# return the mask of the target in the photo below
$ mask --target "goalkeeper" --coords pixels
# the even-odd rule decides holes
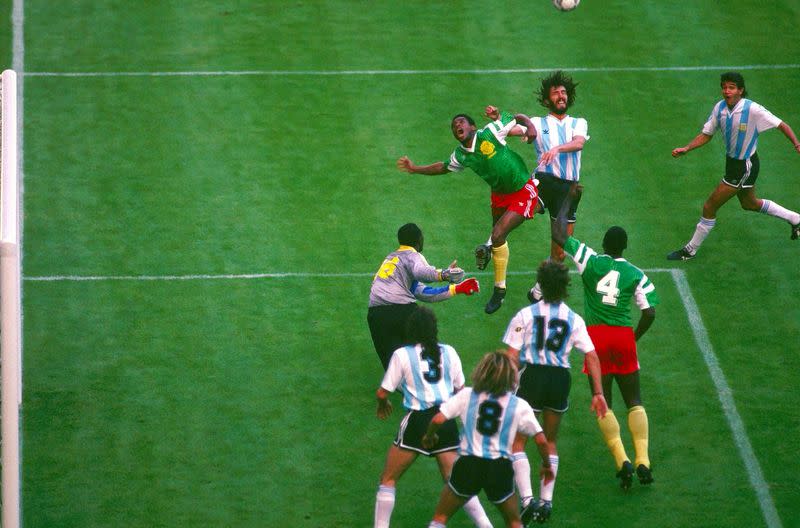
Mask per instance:
[[[424,236],[417,224],[407,223],[400,228],[397,235],[400,246],[386,257],[374,277],[371,287],[367,320],[375,348],[385,371],[394,351],[409,342],[406,336],[406,323],[412,313],[418,308],[416,301],[433,302],[440,302],[459,294],[470,295],[479,291],[479,283],[474,277],[463,280],[465,271],[456,266],[455,260],[448,268],[438,269],[428,263],[422,253]],[[448,285],[436,287],[425,284],[432,281],[448,282]]]
[[[466,114],[456,115],[451,122],[451,131],[459,144],[447,160],[427,165],[415,165],[406,155],[397,160],[397,166],[402,171],[415,174],[438,175],[461,171],[469,167],[491,187],[491,209],[493,224],[491,236],[488,242],[477,247],[475,252],[478,269],[484,269],[490,260],[494,260],[494,290],[484,309],[487,314],[495,313],[501,306],[506,294],[506,279],[509,256],[508,234],[528,219],[532,218],[540,206],[536,184],[521,157],[506,144],[506,137],[518,122],[526,126],[526,140],[532,142],[537,134],[528,116],[499,111],[493,107],[486,107],[486,115],[494,120],[483,128],[477,130],[474,120]]]

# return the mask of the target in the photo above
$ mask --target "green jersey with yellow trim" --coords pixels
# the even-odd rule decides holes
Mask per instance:
[[[522,157],[507,145],[506,138],[510,130],[517,124],[513,115],[507,112],[502,112],[499,119],[490,123],[476,132],[469,148],[459,145],[450,156],[449,160],[443,162],[447,169],[454,172],[469,168],[479,175],[491,188],[493,192],[501,194],[510,194],[523,188],[530,178],[530,174]]]
[[[569,237],[564,246],[565,252],[571,256],[581,276],[584,287],[585,320],[588,325],[632,326],[632,319],[630,313],[630,303],[632,299],[641,310],[657,305],[659,300],[655,287],[643,271],[623,258],[616,258],[603,254],[599,255],[591,248],[573,237]]]

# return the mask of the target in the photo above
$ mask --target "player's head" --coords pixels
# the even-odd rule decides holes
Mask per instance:
[[[475,120],[467,114],[458,114],[451,119],[451,130],[455,138],[462,143],[470,139],[474,134],[476,130]]]
[[[724,91],[726,83],[732,83],[736,89],[741,91],[740,97],[747,97],[747,92],[744,77],[740,73],[731,71],[721,74],[720,79],[720,86]]]
[[[423,248],[424,237],[420,228],[415,223],[408,223],[399,228],[397,235],[399,244],[407,246],[414,247],[417,251],[421,252]]]
[[[538,92],[538,99],[541,105],[556,114],[565,114],[568,109],[575,103],[577,83],[573,81],[572,77],[559,70],[542,79],[540,88]]]
[[[496,351],[484,355],[479,362],[471,374],[473,390],[476,392],[486,392],[496,396],[500,396],[514,389],[517,378],[517,368],[510,358],[502,351]]]
[[[408,341],[412,343],[418,343],[422,345],[422,356],[428,358],[432,359],[435,364],[440,364],[440,352],[438,344],[438,328],[436,316],[432,310],[424,306],[420,306],[409,316],[406,326],[406,336]]]
[[[550,303],[559,302],[568,296],[567,289],[570,282],[569,274],[567,268],[561,263],[547,260],[542,262],[537,271],[537,281],[540,287],[544,301]]]
[[[628,239],[626,231],[621,227],[617,226],[613,226],[609,228],[604,236],[602,245],[605,253],[611,256],[617,257],[621,256],[623,252],[627,247],[627,243]]]

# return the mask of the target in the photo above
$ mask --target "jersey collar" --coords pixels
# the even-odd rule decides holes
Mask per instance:
[[[722,102],[723,108],[727,111],[729,115],[733,115],[733,114],[741,111],[743,106],[745,102],[745,98],[743,96],[731,110],[728,106],[723,98]]]
[[[413,247],[404,245],[400,245],[397,251],[409,251],[416,252],[416,249]]]
[[[472,142],[471,146],[468,148],[463,146],[463,144],[459,143],[459,147],[464,150],[468,152],[472,153],[475,151],[475,147],[477,139],[477,130],[476,133],[473,135]]]

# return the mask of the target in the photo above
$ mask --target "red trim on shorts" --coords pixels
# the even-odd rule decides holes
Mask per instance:
[[[520,190],[507,194],[495,193],[491,192],[491,205],[492,209],[509,210],[517,213],[527,219],[533,218],[538,202],[538,191],[533,179],[530,179]]]
[[[629,374],[640,370],[636,347],[635,335],[632,327],[626,326],[592,325],[586,327],[600,360],[601,374]],[[588,373],[585,361],[584,362],[583,372]]]

